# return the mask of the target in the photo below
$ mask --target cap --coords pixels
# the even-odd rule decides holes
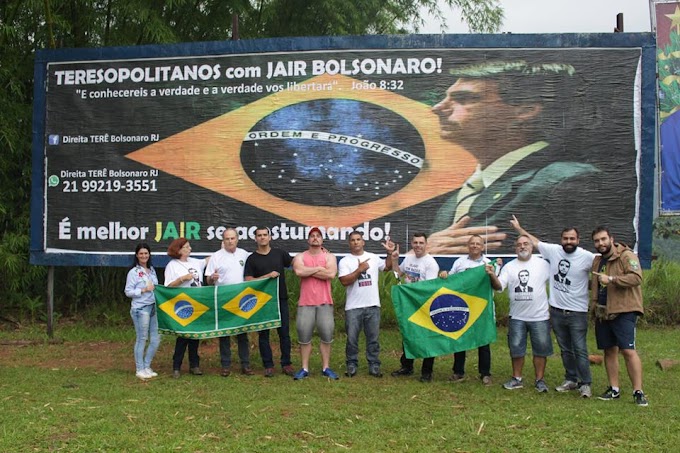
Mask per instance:
[[[308,237],[309,238],[313,232],[318,232],[322,237],[323,235],[323,234],[321,230],[317,227],[313,227],[309,230],[307,238]]]

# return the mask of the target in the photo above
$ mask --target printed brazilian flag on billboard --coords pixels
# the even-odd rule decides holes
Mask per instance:
[[[452,275],[445,279],[436,279],[392,287],[392,298],[403,340],[406,357],[411,358],[434,357],[475,348],[494,342],[496,338],[496,331],[492,291],[489,280],[483,266]]]
[[[201,339],[235,335],[246,332],[273,329],[281,326],[278,298],[278,278],[257,280],[232,285],[183,288],[176,288],[157,286],[154,291],[158,317],[159,331],[189,338]]]

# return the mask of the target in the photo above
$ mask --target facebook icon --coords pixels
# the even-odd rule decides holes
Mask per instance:
[[[57,134],[50,134],[48,137],[48,144],[51,145],[59,145],[60,140],[60,136]]]

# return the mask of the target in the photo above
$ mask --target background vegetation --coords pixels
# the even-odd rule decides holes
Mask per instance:
[[[294,36],[389,34],[417,31],[423,20],[423,10],[442,19],[438,0],[85,0],[2,0],[0,4],[0,194],[0,290],[4,296],[2,317],[12,324],[39,319],[44,315],[46,268],[29,265],[29,201],[31,186],[31,146],[34,54],[40,48],[75,48],[172,43],[232,39],[232,14],[239,15],[239,35],[241,39]],[[57,267],[55,274],[55,305],[57,316],[75,316],[118,317],[112,307],[122,306],[121,285],[126,275],[122,269]],[[503,15],[497,0],[446,0],[446,4],[460,9],[471,30],[481,32],[498,30]]]

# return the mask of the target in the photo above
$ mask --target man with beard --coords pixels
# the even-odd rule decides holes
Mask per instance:
[[[518,233],[529,237],[533,245],[550,264],[551,288],[549,299],[551,324],[561,351],[562,360],[565,371],[565,378],[563,383],[555,388],[557,392],[565,392],[578,389],[582,398],[592,397],[592,380],[587,347],[588,313],[588,289],[589,275],[595,255],[579,246],[579,232],[574,226],[562,229],[560,245],[543,242],[523,229],[514,214],[510,224]]]
[[[323,238],[321,230],[317,227],[312,227],[308,234],[308,250],[297,255],[293,261],[293,270],[300,279],[300,292],[297,311],[296,324],[301,357],[302,367],[294,376],[294,380],[302,380],[309,376],[309,362],[312,352],[312,339],[314,328],[318,330],[320,341],[320,353],[322,361],[322,375],[333,380],[339,379],[338,375],[330,368],[331,348],[334,331],[334,310],[331,289],[331,281],[337,276],[337,261],[335,256],[323,247]]]
[[[593,232],[592,237],[596,250],[602,255],[595,257],[592,267],[591,300],[596,316],[595,331],[598,348],[603,349],[605,365],[609,386],[599,399],[607,401],[620,398],[618,352],[623,355],[633,388],[633,401],[639,406],[647,406],[648,402],[642,390],[642,364],[635,348],[636,328],[637,317],[644,315],[641,286],[642,280],[642,273],[638,257],[626,244],[615,243],[607,227],[599,226]]]
[[[507,291],[510,302],[509,308],[508,343],[512,364],[512,378],[503,385],[505,389],[511,390],[523,388],[522,372],[526,350],[527,336],[530,335],[531,341],[535,374],[535,387],[538,392],[545,393],[549,391],[544,379],[544,375],[547,359],[553,352],[550,335],[549,314],[549,308],[546,285],[550,277],[548,263],[539,257],[532,255],[533,248],[531,239],[525,235],[520,235],[515,242],[515,249],[517,257],[502,268],[499,277],[490,274],[492,286],[496,288],[516,288],[520,286],[520,275],[527,278],[527,287],[532,287],[534,291]]]

